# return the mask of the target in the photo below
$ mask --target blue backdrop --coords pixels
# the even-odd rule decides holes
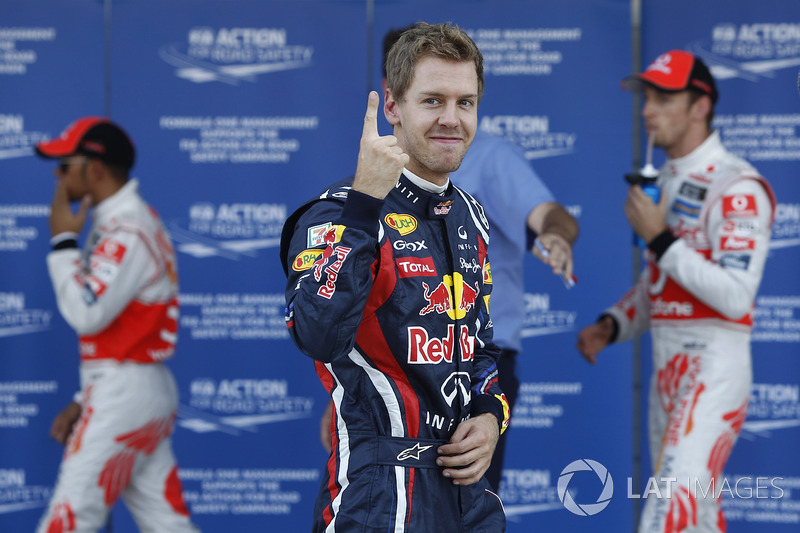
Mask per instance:
[[[727,479],[742,490],[723,500],[731,532],[796,531],[800,520],[800,463],[795,456],[800,444],[800,290],[797,270],[800,239],[800,190],[794,177],[800,153],[800,102],[796,86],[800,55],[800,8],[778,0],[764,0],[754,6],[744,0],[642,2],[642,41],[633,38],[630,0],[436,0],[39,0],[35,3],[0,0],[0,531],[32,531],[48,500],[63,449],[47,436],[52,419],[78,388],[76,336],[58,314],[45,268],[53,167],[31,155],[34,142],[55,136],[77,116],[106,113],[125,127],[136,141],[139,157],[134,171],[144,194],[168,225],[178,250],[182,307],[177,355],[169,364],[176,376],[181,398],[174,440],[186,500],[203,531],[307,531],[326,455],[319,441],[319,419],[328,400],[311,364],[290,342],[283,321],[284,276],[277,257],[278,236],[286,215],[325,184],[353,173],[368,89],[379,89],[383,33],[419,21],[456,23],[470,33],[486,56],[486,92],[479,111],[481,128],[517,142],[558,199],[578,218],[582,231],[574,253],[579,284],[571,291],[531,256],[526,261],[526,323],[519,372],[522,388],[508,437],[508,454],[501,492],[511,531],[631,531],[640,500],[630,487],[644,486],[651,473],[638,417],[634,344],[611,347],[596,367],[586,365],[575,349],[576,332],[628,289],[636,272],[629,227],[622,211],[626,188],[622,178],[637,158],[632,99],[618,84],[632,69],[634,49],[646,64],[663,51],[681,47],[704,57],[720,83],[716,125],[729,148],[752,161],[773,185],[779,201],[771,252],[758,301],[753,347],[755,384],[743,433],[726,470]],[[558,482],[568,465],[583,458],[604,466],[613,481],[613,495],[604,511],[592,516],[575,516],[560,503]],[[568,486],[577,503],[600,500],[604,484],[592,473],[578,472]],[[745,487],[779,477],[780,498],[745,498]],[[114,532],[137,531],[122,505],[113,514]],[[646,337],[641,362],[645,385],[650,371]]]

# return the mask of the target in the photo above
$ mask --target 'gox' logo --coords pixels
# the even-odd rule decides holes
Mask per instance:
[[[421,446],[420,443],[417,443],[412,447],[404,450],[399,453],[397,457],[397,461],[403,461],[408,459],[412,459],[419,460],[422,453],[432,447],[432,445],[425,446]]]

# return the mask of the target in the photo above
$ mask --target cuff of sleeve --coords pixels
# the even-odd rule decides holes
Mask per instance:
[[[67,231],[69,232],[63,232],[56,235],[51,238],[50,243],[53,250],[58,250],[66,248],[77,248],[77,240],[78,236],[76,233]]]
[[[82,405],[83,397],[82,391],[79,390],[74,394],[73,399],[74,402],[80,405]]]
[[[531,251],[533,247],[538,234],[526,226],[526,250]]]
[[[656,261],[660,260],[661,257],[677,238],[671,233],[669,229],[666,229],[648,243],[648,249],[654,253],[656,257]]]
[[[371,235],[377,234],[377,224],[384,201],[358,191],[350,190],[348,196],[337,224],[353,228],[357,228]]]
[[[487,413],[493,414],[498,420],[499,430],[502,435],[508,424],[507,423],[503,401],[496,397],[486,394],[482,394],[475,397],[473,395],[470,413],[472,417]]]
[[[609,340],[609,343],[614,343],[619,335],[619,325],[617,321],[613,315],[606,313],[604,313],[599,316],[597,320],[598,322],[604,319],[605,317],[609,317],[611,319],[613,327],[612,334]]]

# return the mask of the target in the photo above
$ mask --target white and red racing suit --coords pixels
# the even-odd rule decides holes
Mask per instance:
[[[752,381],[750,342],[755,298],[767,258],[775,200],[768,184],[749,163],[725,150],[715,131],[699,147],[684,157],[666,160],[657,181],[668,202],[666,221],[669,229],[648,244],[647,263],[639,282],[618,304],[606,311],[618,325],[617,343],[651,330],[653,350],[653,366],[649,402],[649,438],[654,477],[660,488],[660,498],[651,490],[642,514],[638,532],[725,532],[725,522],[719,500],[723,469],[744,422]]]
[[[179,396],[171,371],[161,362],[174,354],[178,323],[177,274],[174,252],[169,238],[155,212],[139,197],[137,180],[129,180],[117,193],[98,204],[93,212],[93,222],[83,254],[78,248],[74,235],[56,236],[53,250],[46,259],[60,312],[80,337],[81,416],[70,434],[50,504],[39,525],[38,532],[96,532],[106,523],[110,509],[121,495],[142,532],[195,532],[184,499],[170,440]]]

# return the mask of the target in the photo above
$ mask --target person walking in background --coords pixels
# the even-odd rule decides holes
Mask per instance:
[[[178,326],[178,285],[176,259],[170,239],[154,210],[139,197],[137,180],[128,178],[136,156],[133,144],[121,127],[102,117],[87,117],[74,121],[58,138],[36,144],[36,153],[43,158],[59,160],[50,218],[52,250],[46,260],[60,313],[79,336],[81,391],[54,420],[50,435],[66,447],[51,500],[37,531],[98,531],[107,521],[111,509],[121,496],[142,532],[196,532],[183,497],[171,440],[179,395],[172,375],[163,362],[174,355]],[[83,251],[78,248],[78,240],[92,206],[92,222]],[[73,213],[69,203],[81,201],[80,209]]]
[[[661,199],[657,204],[637,185],[630,186],[624,211],[636,234],[646,243],[648,264],[635,287],[578,335],[577,349],[593,365],[599,352],[609,343],[626,341],[650,329],[652,335],[653,363],[649,404],[649,433],[653,475],[661,484],[662,498],[648,497],[639,523],[639,533],[668,531],[725,532],[725,521],[718,497],[724,468],[745,419],[752,380],[750,342],[755,298],[767,259],[775,202],[770,186],[749,163],[727,151],[711,126],[718,94],[715,82],[706,65],[691,53],[674,49],[659,56],[643,73],[624,79],[624,88],[644,91],[643,117],[647,133],[668,156],[658,175]],[[665,487],[669,479],[676,480],[676,485]]]
[[[370,92],[355,176],[334,185],[290,216],[285,224],[280,256],[288,276],[286,320],[290,335],[301,351],[315,360],[317,371],[332,400],[332,449],[314,512],[313,531],[497,532],[506,530],[502,505],[484,477],[499,436],[509,422],[508,404],[497,382],[496,359],[500,350],[494,345],[488,307],[492,278],[487,253],[488,225],[479,202],[449,182],[449,174],[459,166],[476,132],[478,106],[483,90],[482,57],[474,42],[461,30],[449,24],[420,24],[402,35],[387,58],[388,83],[383,110],[395,134],[380,137],[377,125],[378,93]]]

